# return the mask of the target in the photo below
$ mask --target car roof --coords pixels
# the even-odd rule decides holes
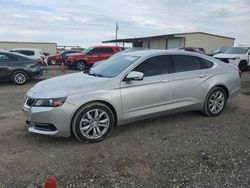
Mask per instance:
[[[218,62],[215,58],[214,58],[205,54],[194,52],[179,50],[154,50],[150,49],[148,50],[134,51],[121,54],[122,55],[140,56],[141,58],[145,58],[153,56],[162,55],[183,55],[194,56],[209,60],[210,61],[219,63]]]
[[[200,53],[186,51],[176,50],[154,50],[150,49],[148,50],[141,50],[128,52],[125,54],[136,56],[143,56],[141,57],[145,56],[146,58],[146,56],[159,55],[191,55],[200,56]]]

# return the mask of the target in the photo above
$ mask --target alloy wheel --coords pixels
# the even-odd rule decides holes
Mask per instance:
[[[27,80],[27,79],[26,75],[20,72],[18,73],[16,73],[13,78],[15,83],[20,84],[24,84]]]
[[[208,100],[208,107],[210,112],[214,114],[216,114],[220,113],[220,112],[224,107],[225,101],[225,97],[223,92],[218,90],[211,94]]]
[[[93,109],[88,111],[82,116],[82,117],[80,121],[80,130],[83,136],[89,139],[97,139],[101,137],[105,134],[109,127],[110,121],[108,114],[103,110],[101,109]]]

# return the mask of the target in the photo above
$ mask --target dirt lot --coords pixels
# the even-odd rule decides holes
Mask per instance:
[[[43,187],[44,179],[50,175],[56,177],[59,187],[188,187],[250,187],[250,72],[244,73],[242,80],[242,93],[236,98],[229,102],[223,114],[218,117],[212,118],[205,117],[196,112],[183,113],[135,123],[117,127],[109,138],[97,144],[81,144],[73,138],[54,138],[28,133],[24,122],[25,118],[21,109],[25,92],[37,82],[52,76],[61,74],[56,67],[48,71],[46,75],[23,86],[17,86],[6,84],[0,84],[0,183],[0,187]]]

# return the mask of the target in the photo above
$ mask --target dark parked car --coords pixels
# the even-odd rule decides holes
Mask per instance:
[[[0,51],[0,82],[11,82],[20,85],[24,84],[29,80],[34,77],[38,77],[42,75],[43,73],[43,69],[39,64],[40,59],[36,60],[28,58],[25,56],[17,53],[13,53],[1,50]]]
[[[182,47],[178,49],[181,50],[187,51],[200,53],[205,54],[205,52],[204,48],[196,47]]]
[[[51,55],[47,57],[47,61],[48,65],[53,65],[62,64],[60,63],[64,62],[65,58],[68,54],[74,53],[78,53],[81,51],[77,50],[65,50],[67,51],[63,51],[59,53],[56,55]]]

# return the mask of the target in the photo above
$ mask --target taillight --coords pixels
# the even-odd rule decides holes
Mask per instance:
[[[34,62],[34,64],[39,65],[41,63],[40,60],[38,60]]]
[[[240,79],[242,76],[242,71],[240,70],[238,70],[239,74]]]

